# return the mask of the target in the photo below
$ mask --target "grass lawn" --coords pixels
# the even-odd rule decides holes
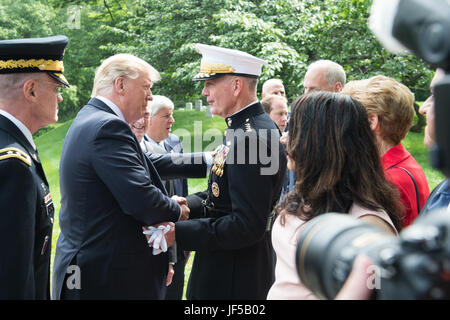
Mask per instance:
[[[207,149],[211,149],[213,144],[221,143],[221,138],[219,139],[218,135],[222,134],[226,126],[224,119],[217,116],[210,118],[206,118],[204,112],[200,112],[180,110],[175,110],[174,114],[175,122],[172,132],[180,134],[185,151],[199,151]],[[52,246],[52,266],[55,252],[54,248],[60,233],[59,222],[60,196],[59,187],[59,176],[58,172],[62,146],[66,133],[73,120],[52,125],[53,129],[49,130],[35,139],[47,178],[49,182],[55,207],[55,222],[53,231]],[[423,168],[428,180],[431,191],[444,177],[441,173],[431,168],[428,159],[428,152],[423,143],[423,133],[409,133],[403,143]],[[189,192],[192,193],[205,190],[207,186],[207,178],[203,179],[189,179]],[[185,289],[191,269],[193,253],[192,253],[186,268]],[[182,137],[187,132],[195,132],[189,137]],[[206,135],[203,141],[202,133]]]

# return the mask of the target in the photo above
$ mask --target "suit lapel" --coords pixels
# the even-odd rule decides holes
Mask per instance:
[[[146,162],[147,169],[149,173],[153,184],[158,188],[166,195],[167,195],[167,191],[164,185],[163,184],[161,179],[157,171],[152,162],[148,157],[144,155],[145,161],[143,162]]]
[[[88,101],[87,105],[90,105],[95,107],[96,108],[109,113],[116,115],[116,113],[106,104],[102,101],[96,98],[92,98]]]
[[[173,149],[172,145],[169,143],[167,139],[164,141],[165,150],[166,148],[167,153],[170,153]]]
[[[131,134],[135,142],[137,152],[142,162],[144,167],[149,174],[153,184],[157,187],[167,196],[167,193],[165,188],[157,171],[152,162],[144,153],[136,137],[132,132],[131,127],[130,130]],[[116,115],[114,111],[107,105],[102,101],[93,97],[87,104],[92,106],[102,111],[110,113]]]

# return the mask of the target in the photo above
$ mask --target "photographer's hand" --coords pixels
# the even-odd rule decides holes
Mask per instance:
[[[373,263],[368,256],[364,255],[360,255],[355,258],[352,270],[349,276],[341,289],[337,295],[336,294],[335,300],[368,300],[372,292],[368,285],[368,281],[372,274],[368,272]]]

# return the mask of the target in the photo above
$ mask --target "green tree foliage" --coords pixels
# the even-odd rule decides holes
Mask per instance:
[[[161,71],[163,79],[158,87],[158,91],[180,101],[199,96],[201,91],[199,85],[192,83],[191,79],[197,71],[200,57],[194,50],[194,43],[199,42],[243,50],[267,60],[260,83],[272,77],[278,77],[284,81],[289,97],[293,99],[303,92],[302,80],[308,64],[319,59],[330,59],[343,65],[349,80],[366,78],[378,74],[383,74],[394,78],[409,86],[419,100],[423,100],[427,95],[427,88],[432,72],[421,60],[411,55],[405,56],[398,56],[388,53],[375,38],[367,26],[371,1],[355,0],[346,1],[326,0],[293,0],[289,1],[273,0],[250,1],[244,0],[213,0],[209,1],[187,0],[178,1],[170,0],[140,0],[134,17],[120,26],[128,38],[134,39],[132,51],[143,57]]]
[[[24,0],[20,1],[10,0],[2,0],[0,3],[0,39],[7,39],[25,37],[38,37],[49,36],[53,34],[53,31],[51,25],[56,16],[55,10],[49,6],[46,1],[42,1]]]
[[[64,59],[65,67],[65,74],[71,85],[74,89],[68,91],[64,98],[71,97],[71,101],[62,112],[64,118],[69,118],[74,116],[81,106],[85,104],[90,98],[96,68],[97,68],[103,60],[116,52],[111,48],[113,44],[120,43],[120,30],[117,30],[113,27],[128,17],[131,13],[127,1],[111,1],[99,0],[81,1],[49,0],[53,8],[58,12],[59,22],[54,28],[55,33],[68,35],[69,39],[69,43],[66,49],[66,54]],[[77,93],[71,96],[73,92]]]
[[[398,56],[388,53],[374,37],[367,26],[371,1],[363,0],[208,0],[88,0],[24,0],[19,2],[12,0],[2,0],[0,7],[0,38],[43,36],[54,34],[66,34],[70,39],[65,58],[65,73],[73,88],[64,93],[65,100],[60,110],[60,116],[71,117],[89,99],[95,70],[103,59],[114,53],[132,53],[151,63],[162,74],[162,80],[152,89],[155,93],[168,95],[181,107],[185,102],[200,98],[202,84],[190,81],[199,68],[200,56],[194,49],[195,43],[204,43],[242,50],[267,60],[268,65],[263,68],[260,85],[269,78],[276,77],[283,80],[290,100],[294,99],[303,92],[302,81],[308,64],[319,59],[330,59],[343,65],[349,80],[366,78],[373,75],[382,74],[395,78],[410,87],[418,100],[424,100],[428,93],[428,86],[432,73],[422,61],[411,55]]]

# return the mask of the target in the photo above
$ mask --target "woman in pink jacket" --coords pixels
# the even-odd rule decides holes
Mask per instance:
[[[295,171],[297,180],[294,188],[284,197],[278,210],[279,214],[272,229],[272,241],[277,258],[275,272],[275,281],[268,294],[268,299],[313,299],[317,298],[299,281],[295,263],[295,255],[297,243],[305,223],[318,215],[330,212],[348,214],[384,229],[389,234],[396,235],[400,227],[400,217],[397,204],[399,195],[394,186],[385,179],[377,149],[374,135],[370,128],[367,114],[362,104],[347,95],[327,92],[319,92],[301,96],[292,106],[290,129],[287,144],[288,168]]]

